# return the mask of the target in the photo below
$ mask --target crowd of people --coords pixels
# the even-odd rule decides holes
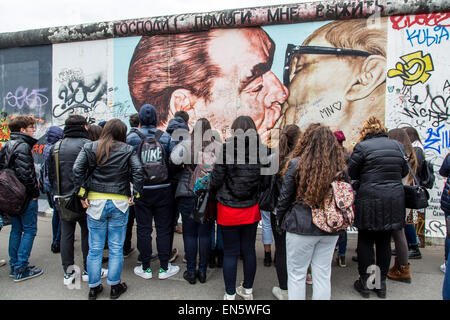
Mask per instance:
[[[355,290],[367,299],[373,291],[381,299],[387,296],[387,278],[396,281],[411,282],[410,259],[421,258],[414,222],[417,218],[417,211],[405,207],[404,186],[416,183],[415,176],[421,177],[425,163],[423,148],[416,130],[411,127],[388,130],[378,118],[371,117],[362,124],[359,142],[350,151],[343,147],[345,134],[316,122],[304,128],[289,124],[281,132],[277,149],[270,149],[262,143],[253,120],[247,116],[236,117],[231,127],[233,134],[222,143],[220,135],[214,134],[207,118],[198,119],[190,133],[188,113],[181,111],[177,112],[164,131],[157,129],[157,111],[151,104],[145,104],[130,119],[131,130],[118,118],[90,126],[82,115],[70,115],[65,122],[64,129],[54,126],[48,128],[44,159],[40,172],[36,174],[31,150],[34,144],[35,121],[32,117],[17,116],[8,123],[12,138],[0,151],[0,164],[13,170],[26,189],[27,198],[20,215],[11,217],[1,214],[0,227],[9,220],[12,225],[9,239],[10,275],[16,283],[44,274],[41,267],[28,264],[37,230],[38,196],[44,192],[53,211],[51,251],[61,255],[64,285],[70,285],[80,276],[89,284],[88,298],[94,301],[103,290],[102,278],[107,278],[111,299],[118,299],[128,288],[121,280],[124,259],[134,252],[131,239],[135,219],[139,265],[134,268],[134,275],[150,280],[156,272],[159,279],[166,279],[180,272],[180,267],[173,264],[179,253],[173,246],[174,234],[181,214],[186,270],[182,277],[190,284],[207,282],[207,268],[222,267],[226,300],[234,300],[237,295],[246,300],[253,300],[253,286],[257,267],[255,245],[258,225],[261,221],[265,266],[275,264],[278,283],[271,291],[278,300],[306,299],[306,284],[312,284],[313,299],[331,299],[331,268],[334,252],[338,251],[336,262],[341,268],[346,266],[347,233],[345,229],[338,231],[326,231],[318,225],[314,216],[316,211],[323,209],[333,181],[343,181],[352,186],[354,197],[354,226],[358,229],[357,254],[353,259],[357,261],[359,276],[354,283]],[[445,262],[441,268],[445,273],[449,250],[450,178],[450,157],[446,156],[439,173],[447,179],[442,196],[442,208],[447,218],[447,234],[445,250]],[[74,237],[77,223],[81,231],[81,245],[84,267],[81,275],[74,269]],[[373,288],[369,282],[369,268],[376,263],[381,272],[380,285]],[[243,259],[243,282],[236,285],[238,258]],[[450,274],[446,273],[443,292],[444,298],[450,298]],[[268,164],[277,160],[277,171],[267,173]],[[156,230],[156,254],[152,249],[153,225]],[[152,270],[150,262],[159,258],[159,270]],[[108,261],[102,255],[106,247],[109,252]],[[273,239],[275,246],[274,260],[271,251]],[[395,252],[391,252],[391,238],[395,244]],[[391,268],[391,254],[396,256]],[[101,267],[107,261],[108,269]]]

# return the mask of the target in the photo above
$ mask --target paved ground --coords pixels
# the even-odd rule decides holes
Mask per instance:
[[[52,300],[57,299],[70,300],[87,299],[88,289],[88,284],[82,281],[80,289],[70,290],[63,285],[63,276],[60,255],[50,252],[51,238],[51,216],[40,216],[38,220],[38,232],[34,245],[30,261],[34,264],[43,267],[44,272],[42,276],[22,282],[15,283],[8,276],[9,266],[0,267],[0,300],[23,299],[29,300],[40,299]],[[173,263],[182,267],[179,273],[171,278],[164,280],[155,279],[145,280],[134,275],[133,270],[136,264],[138,254],[136,252],[125,260],[122,278],[128,285],[129,289],[120,299],[141,300],[176,300],[180,299],[191,300],[215,300],[223,298],[224,288],[222,269],[208,269],[208,278],[205,284],[190,285],[181,277],[186,267],[181,256]],[[423,259],[411,261],[412,279],[412,284],[399,283],[388,280],[388,299],[424,300],[423,299],[441,300],[441,292],[443,280],[443,273],[438,269],[443,260],[443,246],[432,246],[422,249]],[[332,282],[332,300],[363,300],[354,290],[352,285],[357,276],[357,263],[350,261],[356,245],[355,239],[349,239],[347,257],[347,268],[340,268],[333,261]],[[257,237],[257,272],[254,287],[254,298],[258,300],[275,300],[271,292],[272,287],[277,284],[275,267],[263,267],[263,252],[260,230]],[[10,229],[8,225],[0,233],[0,258],[8,259],[8,242]],[[76,255],[75,262],[81,265],[80,235],[77,229],[75,248]],[[175,234],[175,245],[181,253],[183,249],[182,234]],[[109,299],[109,288],[104,278],[105,291],[98,299]],[[242,265],[239,261],[238,281],[242,280]],[[153,261],[152,270],[158,270],[159,266],[158,261]],[[308,286],[308,300],[311,296],[311,286]],[[135,247],[136,238],[134,233],[133,238],[133,246]],[[372,299],[378,299],[375,294]]]

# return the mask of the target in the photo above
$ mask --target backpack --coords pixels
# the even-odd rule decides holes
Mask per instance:
[[[216,155],[212,152],[205,152],[201,151],[203,152],[199,152],[198,163],[192,173],[189,185],[190,190],[192,190],[194,194],[198,195],[198,191],[207,189],[207,185],[216,160]]]
[[[167,160],[166,152],[164,148],[159,141],[163,133],[161,130],[157,130],[153,137],[147,137],[140,132],[135,132],[140,136],[142,140],[139,146],[138,151],[138,155],[141,162],[145,177],[144,185],[155,185],[160,184],[166,181],[169,177],[169,172]]]
[[[354,199],[354,195],[352,187],[349,183],[342,181],[333,181],[328,194],[325,200],[325,204],[323,209],[316,208],[312,209],[312,222],[320,229],[329,233],[334,233],[341,230],[345,230],[349,227],[353,225],[354,219],[354,212],[353,207]]]
[[[17,142],[12,146],[9,158],[5,162],[3,167],[0,171],[0,211],[10,216],[18,216],[23,213],[27,198],[26,189],[24,185],[20,181],[13,170],[9,168],[12,157],[16,149],[20,142]]]
[[[418,176],[420,183],[420,185],[428,189],[432,189],[433,186],[435,181],[434,169],[432,164],[424,159],[424,161],[421,169],[419,173],[418,171]]]

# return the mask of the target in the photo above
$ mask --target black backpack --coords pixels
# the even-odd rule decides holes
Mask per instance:
[[[13,170],[9,168],[12,157],[16,149],[20,142],[17,142],[10,146],[11,150],[9,158],[5,161],[0,172],[0,211],[10,216],[17,216],[21,215],[24,211],[27,200],[26,188],[20,181]]]
[[[141,162],[145,177],[144,185],[155,185],[163,183],[167,181],[169,177],[168,163],[165,149],[159,141],[164,132],[158,129],[152,137],[147,137],[140,132],[136,132],[142,140],[138,149],[138,155]]]
[[[418,176],[420,183],[420,185],[428,189],[432,189],[433,186],[435,181],[434,169],[432,164],[427,161],[425,159],[421,168],[420,172],[418,172]]]

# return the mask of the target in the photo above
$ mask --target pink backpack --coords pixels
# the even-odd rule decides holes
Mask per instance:
[[[312,209],[312,222],[320,229],[329,233],[334,233],[341,230],[346,230],[348,227],[353,225],[354,219],[354,209],[353,211],[354,196],[353,189],[349,183],[342,181],[333,181],[328,194],[325,200],[325,205],[323,209]]]

